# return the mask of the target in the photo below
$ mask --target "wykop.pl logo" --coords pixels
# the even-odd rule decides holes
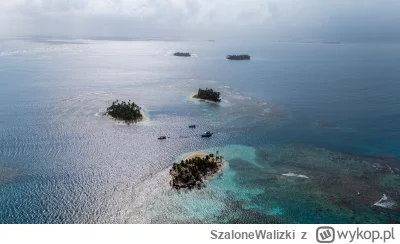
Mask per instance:
[[[334,228],[327,226],[322,226],[318,228],[317,227],[316,234],[316,240],[320,243],[330,243],[334,242],[335,238],[335,232]]]
[[[384,242],[390,240],[395,240],[394,232],[394,228],[389,229],[385,230],[365,230],[358,227],[354,230],[336,230],[332,227],[328,226],[322,226],[316,229],[316,238],[317,242],[322,243],[334,243],[335,239],[344,240],[348,240],[351,244],[355,240],[369,240],[373,242],[380,240]]]

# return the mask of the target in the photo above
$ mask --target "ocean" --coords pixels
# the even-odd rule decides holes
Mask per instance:
[[[195,40],[189,41],[166,41],[70,40],[37,38],[33,39],[0,39],[0,223],[399,223],[400,209],[374,206],[385,194],[396,207],[400,203],[400,61],[400,45],[393,43],[322,43],[215,40],[215,42]],[[205,189],[173,190],[169,184],[171,165],[186,154],[194,151],[219,152],[228,161],[223,173],[207,183]],[[115,99],[133,101],[141,106],[150,120],[130,125],[115,121],[102,114]],[[200,88],[212,88],[221,92],[222,102],[218,105],[192,100],[191,96]],[[249,53],[251,61],[231,61],[224,59],[227,54]],[[173,57],[174,51],[187,51],[193,54],[190,58]],[[216,133],[210,138],[200,138],[201,133],[209,130]],[[171,137],[164,141],[156,140],[161,134]],[[188,124],[197,124],[197,129],[189,129]]]

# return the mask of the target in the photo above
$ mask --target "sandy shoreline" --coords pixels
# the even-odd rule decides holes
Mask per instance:
[[[138,121],[139,122],[145,122],[150,121],[150,118],[147,117],[142,109],[141,108],[140,112],[142,116],[142,120]]]
[[[196,157],[204,158],[205,157],[208,155],[209,155],[209,153],[203,152],[194,152],[192,153],[191,153],[184,157],[183,160],[190,159],[192,159]]]
[[[218,104],[221,102],[216,102],[203,99],[199,98],[196,97],[197,94],[195,94],[191,96],[191,98],[196,100],[201,101],[207,102],[213,104]]]

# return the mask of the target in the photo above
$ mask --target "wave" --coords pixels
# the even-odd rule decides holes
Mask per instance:
[[[374,206],[390,209],[396,209],[398,204],[385,194],[383,194],[383,196],[379,201],[374,204]]]
[[[286,173],[281,175],[285,176],[292,177],[302,178],[309,179],[309,177],[305,175],[298,174],[292,173]]]

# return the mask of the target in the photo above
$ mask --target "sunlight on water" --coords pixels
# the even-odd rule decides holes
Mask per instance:
[[[372,207],[385,194],[400,204],[399,136],[399,123],[397,87],[398,71],[398,49],[393,47],[393,54],[379,60],[385,66],[385,85],[376,87],[375,61],[363,59],[355,63],[339,55],[344,53],[352,57],[373,51],[380,52],[379,47],[368,46],[355,50],[349,45],[311,45],[303,46],[280,43],[268,43],[260,47],[247,47],[255,53],[250,62],[231,62],[224,59],[228,50],[225,42],[169,42],[59,41],[6,40],[0,47],[0,197],[0,223],[386,223],[399,221],[399,211]],[[171,165],[189,153],[197,151],[219,152],[228,162],[222,174],[209,181],[203,190],[173,190],[169,184]],[[103,114],[115,99],[135,101],[150,120],[130,125],[113,120]],[[199,89],[208,87],[220,91],[223,101],[218,105],[195,100],[190,97]],[[187,59],[170,56],[174,50],[187,50],[197,55]],[[203,131],[215,132],[211,138],[201,138]],[[358,76],[369,89],[359,90]],[[303,61],[304,49],[311,55],[306,65]],[[156,140],[161,135],[168,136],[167,141]],[[189,124],[196,124],[196,129],[189,129]],[[243,45],[229,43],[230,47]]]

